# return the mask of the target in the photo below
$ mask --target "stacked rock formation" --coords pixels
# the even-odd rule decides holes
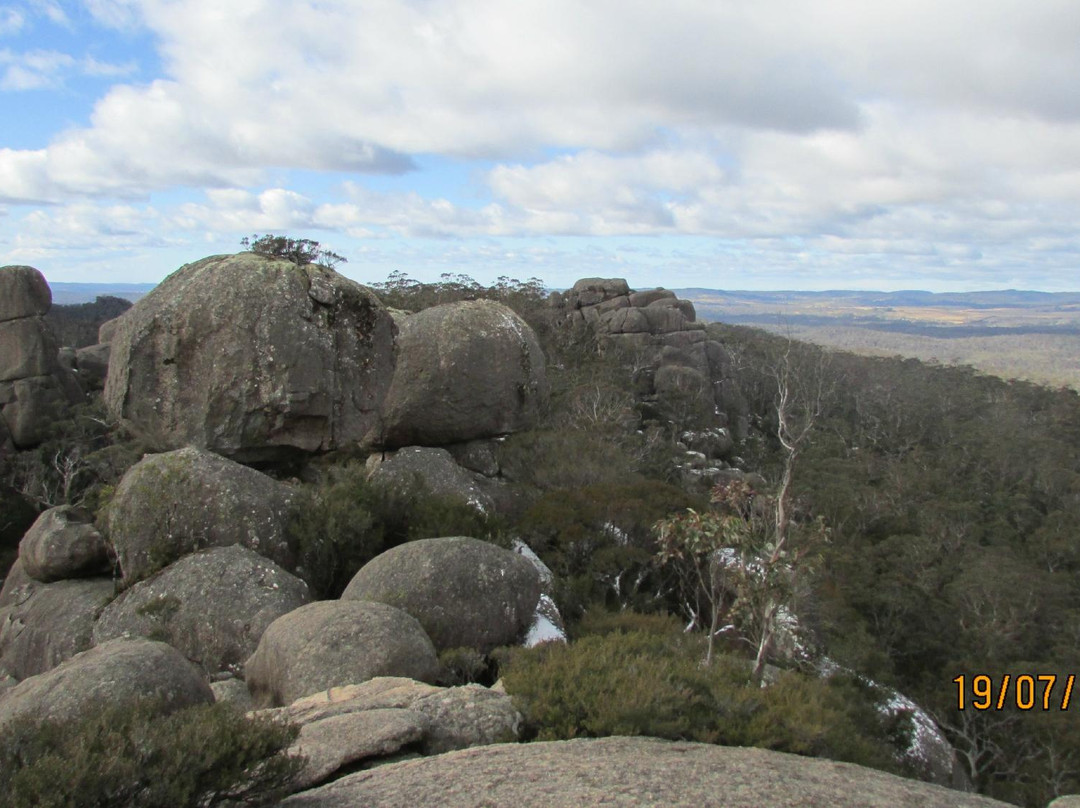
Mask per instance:
[[[744,438],[747,429],[745,401],[732,381],[730,361],[722,344],[708,337],[705,324],[697,321],[693,302],[679,298],[668,289],[636,291],[630,289],[625,279],[588,278],[580,280],[567,292],[553,294],[549,300],[556,323],[578,332],[592,332],[602,348],[617,350],[629,358],[635,368],[635,379],[643,420],[662,419],[661,412],[696,407],[710,417],[715,428],[691,438],[697,444],[692,451],[702,454],[705,462],[729,457],[736,440]]]
[[[71,371],[62,367],[58,358],[58,347],[51,329],[44,319],[52,304],[51,292],[41,272],[29,266],[0,266],[0,447],[31,448],[43,440],[49,423],[63,415],[67,406],[83,400],[83,394]]]

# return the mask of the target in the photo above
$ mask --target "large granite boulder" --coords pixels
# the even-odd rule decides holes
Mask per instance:
[[[164,643],[142,639],[132,640],[118,639],[78,654],[48,672],[29,678],[0,694],[0,731],[11,722],[21,718],[43,721],[72,722],[85,710],[129,703],[136,698],[154,700],[164,714],[189,706],[214,702],[213,694],[197,668],[175,649]]]
[[[21,586],[6,606],[0,607],[0,667],[18,679],[25,679],[45,672],[93,645],[92,635],[95,621],[116,592],[111,578],[68,580],[47,584]]]
[[[382,553],[359,570],[342,594],[342,600],[379,601],[402,609],[418,620],[438,650],[460,647],[471,647],[485,653],[498,646],[519,643],[531,625],[541,593],[540,576],[535,567],[518,554],[471,537],[445,537],[409,542]]]
[[[191,444],[246,462],[274,461],[303,452],[318,452],[354,445],[370,434],[378,434],[379,411],[394,369],[394,326],[390,316],[372,291],[324,267],[294,263],[252,253],[210,257],[178,269],[124,315],[113,335],[104,398],[111,415],[127,420],[156,449],[172,449]]]
[[[110,572],[111,561],[106,543],[93,524],[91,515],[70,506],[60,506],[43,511],[22,539],[19,549],[19,555],[26,573],[39,581],[46,582],[72,578],[89,577]]]
[[[227,672],[239,674],[245,661],[254,652],[265,629],[277,618],[309,602],[310,594],[306,584],[272,562],[240,545],[208,549],[182,558],[152,577],[135,584],[104,609],[93,631],[94,644],[99,644],[118,637],[141,636],[162,640],[176,648],[208,674]]]
[[[58,346],[52,330],[44,318],[51,305],[51,291],[39,270],[25,266],[0,266],[0,422],[0,448],[9,443],[17,449],[31,448],[43,440],[50,424],[64,416],[68,407],[83,400],[84,396],[72,371],[61,366],[58,356]]]
[[[275,620],[264,632],[255,652],[247,662],[245,676],[256,706],[279,706],[331,687],[359,683],[380,676],[399,676],[431,682],[436,678],[439,668],[435,650],[420,624],[404,611],[382,603],[349,601],[320,601],[299,608]]]
[[[144,458],[123,475],[107,511],[107,533],[116,553],[125,585],[133,584],[187,554],[203,548],[240,544],[289,569],[294,561],[285,535],[293,496],[292,488],[252,469],[206,451],[190,447]]]
[[[566,808],[590,805],[633,806],[724,806],[728,808],[758,808],[762,806],[828,806],[832,808],[894,808],[899,805],[926,808],[990,808],[1006,804],[982,796],[967,794],[852,764],[752,748],[738,748],[646,738],[614,737],[606,738],[484,746],[357,772],[321,787],[294,795],[281,803],[282,808],[349,808],[360,805],[377,805],[383,808],[412,808],[419,805],[485,806],[497,808],[537,805]]]
[[[475,300],[435,306],[399,320],[398,361],[384,407],[384,431],[378,442],[391,447],[414,445],[436,446],[501,435],[532,427],[548,394],[544,356],[533,330],[508,307],[489,300]]]

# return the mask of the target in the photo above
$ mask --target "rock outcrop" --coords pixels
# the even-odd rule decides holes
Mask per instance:
[[[20,542],[19,555],[27,574],[38,581],[47,582],[105,574],[111,570],[111,561],[106,543],[93,524],[90,515],[70,506],[60,506],[47,510],[40,515]]]
[[[239,544],[291,570],[293,559],[285,536],[293,494],[292,489],[259,472],[209,452],[190,447],[144,458],[125,473],[108,508],[108,537],[116,552],[124,583],[129,586],[195,550]]]
[[[207,549],[182,558],[152,577],[135,584],[108,605],[102,612],[93,630],[94,643],[99,644],[118,637],[143,636],[166,641],[211,675],[223,672],[240,673],[244,663],[255,650],[264,631],[275,619],[308,603],[310,595],[306,584],[272,562],[240,545]]]
[[[80,653],[48,672],[26,679],[0,695],[0,732],[12,721],[22,718],[43,721],[71,722],[92,705],[94,709],[127,703],[135,699],[147,699],[155,701],[164,714],[189,706],[213,702],[213,694],[196,667],[169,645],[144,639],[130,640],[119,639]]]
[[[398,360],[384,408],[384,430],[377,442],[393,448],[412,445],[438,446],[497,436],[532,427],[548,395],[544,354],[531,328],[508,307],[488,299],[439,305],[399,319]]]
[[[571,808],[588,805],[724,806],[728,808],[757,808],[761,806],[829,806],[833,808],[893,808],[907,805],[922,808],[989,808],[1006,804],[851,764],[751,748],[737,748],[643,738],[606,738],[487,746],[383,766],[349,775],[324,786],[294,795],[281,803],[282,808],[350,808],[358,805],[409,808],[419,805],[489,806],[496,808],[535,805]]]
[[[444,689],[401,677],[380,677],[361,684],[329,689],[301,699],[286,707],[261,711],[256,715],[271,717],[300,727],[300,733],[290,753],[306,757],[305,766],[294,785],[298,790],[319,783],[339,771],[401,755],[430,754],[519,739],[522,718],[508,695],[475,685]]]
[[[104,399],[112,416],[124,419],[158,450],[196,445],[243,462],[263,462],[355,445],[369,435],[379,435],[379,414],[394,368],[394,325],[390,315],[370,290],[324,267],[294,263],[251,253],[206,258],[178,269],[122,316],[113,336]]]
[[[359,570],[342,594],[342,600],[381,602],[400,608],[418,620],[438,650],[468,646],[484,653],[498,646],[518,643],[532,624],[541,591],[540,577],[535,567],[519,555],[486,542],[466,537],[445,537],[408,542],[382,553]]]
[[[0,266],[0,451],[6,444],[22,449],[31,448],[41,442],[50,423],[63,416],[68,406],[83,400],[83,394],[72,372],[60,364],[57,344],[51,328],[44,319],[52,304],[51,290],[39,271],[29,266]]]
[[[404,611],[382,603],[351,601],[321,601],[306,605],[275,620],[264,632],[256,650],[246,664],[245,678],[257,706],[279,706],[332,687],[358,683],[380,676],[398,676],[433,682],[439,670],[435,649],[419,623]]]

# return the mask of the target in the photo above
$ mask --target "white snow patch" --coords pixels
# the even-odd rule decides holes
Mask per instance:
[[[567,642],[567,637],[562,625],[561,616],[553,600],[547,595],[541,595],[532,623],[523,643],[523,647],[530,648],[545,642]]]

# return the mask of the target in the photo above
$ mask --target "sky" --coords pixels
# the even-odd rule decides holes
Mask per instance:
[[[338,270],[361,282],[378,282],[396,270],[425,281],[460,272],[489,283],[501,275],[562,288],[585,276],[624,277],[636,288],[971,290],[1004,288],[1080,291],[1080,3],[1073,0],[575,0],[0,0],[0,264],[32,264],[54,282],[156,282],[189,260],[239,250],[241,237],[266,233],[312,238],[349,260]]]

